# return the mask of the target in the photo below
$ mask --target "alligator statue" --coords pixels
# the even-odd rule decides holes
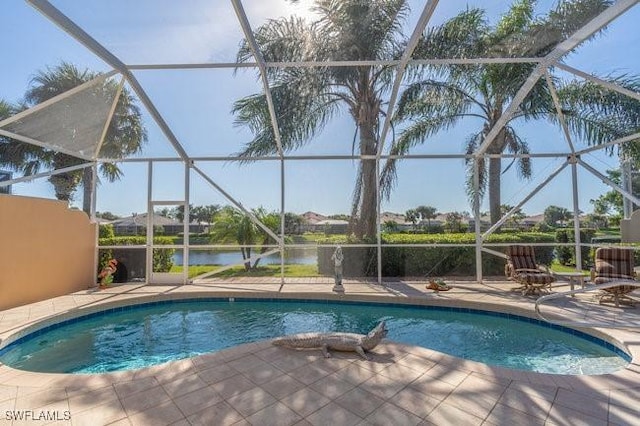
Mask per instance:
[[[365,352],[370,351],[378,345],[382,339],[386,336],[388,331],[385,327],[385,322],[382,321],[366,335],[351,333],[341,333],[337,332],[325,333],[302,333],[276,338],[271,342],[277,346],[282,346],[292,348],[307,348],[305,349],[317,348],[321,349],[325,358],[331,357],[329,350],[357,352],[365,361],[369,359]]]

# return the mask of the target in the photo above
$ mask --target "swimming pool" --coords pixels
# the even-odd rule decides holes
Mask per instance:
[[[353,303],[243,300],[202,300],[157,302],[113,309],[53,325],[23,337],[0,351],[0,361],[14,368],[38,372],[93,373],[136,369],[219,350],[240,344],[294,333],[314,331],[340,331],[367,333],[382,319],[387,320],[388,339],[429,348],[451,355],[484,363],[523,370],[560,374],[600,374],[612,372],[625,366],[629,360],[628,356],[608,343],[575,331],[570,333],[557,326],[545,326],[538,321],[509,315],[463,309]]]

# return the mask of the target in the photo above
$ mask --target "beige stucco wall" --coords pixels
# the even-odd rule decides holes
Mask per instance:
[[[640,210],[635,210],[632,214],[630,218],[621,220],[621,241],[625,243],[635,243],[640,242]]]
[[[84,212],[68,209],[66,202],[44,199],[0,194],[0,310],[65,294],[87,288],[95,282],[94,261],[95,227]]]

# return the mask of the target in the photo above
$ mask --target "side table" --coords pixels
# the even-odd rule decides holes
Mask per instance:
[[[555,272],[554,274],[560,277],[566,278],[569,283],[571,290],[574,290],[576,284],[580,285],[583,290],[585,287],[585,280],[586,276],[581,272],[575,271],[577,272]],[[575,297],[575,294],[570,296]]]

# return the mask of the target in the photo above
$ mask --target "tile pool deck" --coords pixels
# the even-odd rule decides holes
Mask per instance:
[[[324,359],[318,350],[300,351],[274,347],[267,341],[247,344],[210,354],[135,371],[95,375],[45,374],[19,371],[0,364],[0,424],[35,424],[28,421],[12,420],[13,412],[70,413],[70,420],[53,421],[52,424],[97,425],[340,425],[640,425],[640,308],[620,308],[596,304],[590,294],[579,294],[576,298],[564,297],[543,308],[544,313],[557,318],[629,324],[631,329],[598,329],[596,334],[626,349],[634,358],[626,368],[607,375],[589,376],[548,375],[494,367],[453,357],[428,349],[386,341],[377,347],[371,361],[365,361],[351,353],[334,353],[334,358]],[[2,341],[53,315],[70,318],[114,305],[186,297],[248,297],[362,300],[479,308],[535,316],[533,299],[508,290],[515,284],[499,280],[487,280],[482,284],[464,280],[450,281],[453,290],[437,293],[425,289],[425,283],[418,281],[391,281],[382,286],[365,281],[346,280],[344,297],[331,292],[332,282],[326,278],[289,280],[284,284],[270,278],[212,280],[184,286],[149,286],[126,284],[99,291],[92,289],[0,312],[0,337]],[[562,291],[567,287],[559,286],[553,290]]]

